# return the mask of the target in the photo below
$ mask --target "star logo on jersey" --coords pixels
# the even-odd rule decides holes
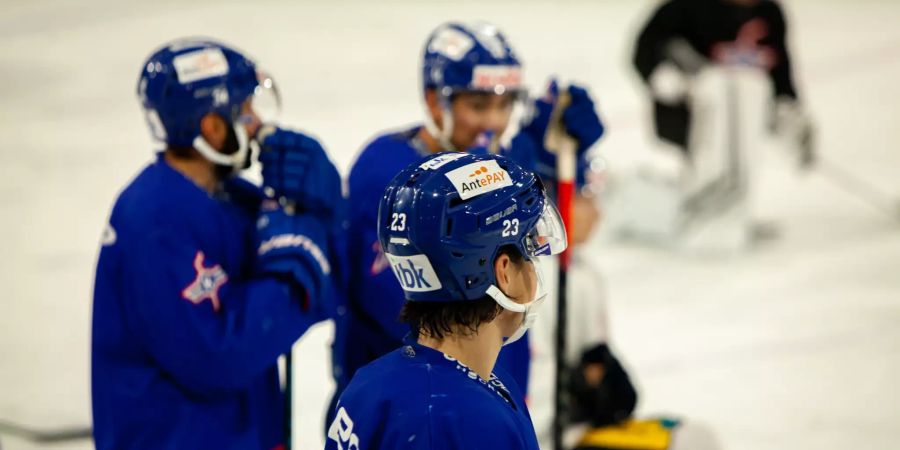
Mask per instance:
[[[196,277],[182,292],[182,297],[187,300],[197,305],[208,299],[212,304],[214,311],[218,311],[220,307],[220,300],[218,294],[219,288],[228,281],[228,276],[219,264],[208,268],[204,266],[205,255],[202,251],[198,251],[194,259],[193,265],[196,272]]]

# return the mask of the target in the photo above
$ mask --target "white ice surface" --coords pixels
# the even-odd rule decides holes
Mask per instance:
[[[40,428],[90,424],[89,367],[90,304],[93,269],[101,231],[114,196],[151,157],[152,149],[134,94],[140,63],[161,42],[183,35],[211,35],[233,43],[255,56],[279,80],[285,103],[284,122],[316,133],[343,171],[361,145],[378,131],[419,120],[418,59],[422,40],[437,23],[450,19],[489,19],[503,28],[526,64],[526,81],[536,90],[551,73],[590,85],[610,129],[599,149],[615,164],[626,165],[650,148],[646,103],[628,64],[634,32],[652,6],[652,1],[528,1],[244,2],[4,1],[0,7],[0,234],[2,240],[0,320],[0,418]],[[764,162],[763,215],[782,224],[782,238],[744,256],[727,259],[693,259],[635,246],[598,246],[597,255],[609,278],[612,338],[641,388],[641,413],[668,412],[701,421],[715,429],[726,449],[900,449],[900,223],[886,218],[815,172],[799,178],[774,157]],[[890,192],[900,193],[900,128],[897,124],[900,100],[900,2],[795,0],[787,2],[800,89],[819,125],[823,156]],[[333,327],[324,325],[308,333],[297,347],[297,425],[299,449],[321,448],[322,414],[331,389],[326,348]],[[32,449],[40,446],[1,434],[2,449]],[[52,448],[91,448],[85,441]]]

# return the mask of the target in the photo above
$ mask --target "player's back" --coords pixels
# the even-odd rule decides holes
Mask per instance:
[[[531,420],[518,387],[507,374],[498,368],[490,381],[485,381],[463,364],[436,350],[415,343],[399,348],[359,370],[338,402],[336,417],[329,428],[326,449],[360,448],[369,449],[538,449],[537,442]]]
[[[253,189],[240,180],[229,181],[225,187],[247,190],[222,192],[229,200],[209,195],[167,164],[161,155],[132,181],[117,199],[102,243],[94,290],[92,343],[92,388],[95,442],[98,448],[117,448],[127,444],[129,448],[270,448],[277,443],[281,416],[271,413],[280,404],[276,365],[261,371],[240,387],[222,388],[217,382],[230,378],[224,373],[210,380],[183,376],[211,372],[204,363],[215,356],[191,357],[197,336],[219,336],[219,325],[237,313],[223,301],[221,309],[211,302],[247,273],[248,237],[254,221],[235,196],[253,197]],[[199,281],[202,272],[209,284],[198,284],[197,294],[182,290],[195,275]],[[182,309],[191,309],[196,316],[176,315]],[[191,328],[181,327],[189,320]]]

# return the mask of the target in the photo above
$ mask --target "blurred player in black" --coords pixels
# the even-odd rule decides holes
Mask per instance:
[[[813,127],[798,98],[787,41],[787,21],[776,0],[667,0],[660,3],[638,34],[633,62],[652,99],[655,132],[660,141],[651,158],[633,174],[621,176],[607,197],[608,229],[615,235],[636,238],[692,251],[730,252],[743,250],[755,242],[778,235],[776,227],[758,219],[754,201],[759,183],[755,182],[762,148],[774,142],[804,169],[814,163]],[[774,131],[774,141],[765,138]]]
[[[793,134],[799,141],[804,162],[811,163],[812,155],[808,143],[811,126],[800,105],[791,70],[791,60],[786,44],[787,24],[781,8],[775,0],[669,0],[659,6],[639,34],[633,62],[642,79],[647,83],[653,96],[655,129],[658,136],[689,152],[688,135],[691,128],[691,112],[686,97],[689,93],[691,77],[709,64],[735,66],[751,66],[767,72],[772,82],[776,103],[774,121],[776,131]]]

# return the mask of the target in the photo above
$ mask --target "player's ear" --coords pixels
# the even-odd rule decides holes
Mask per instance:
[[[442,127],[442,119],[443,111],[439,103],[437,93],[435,89],[427,89],[425,93],[425,100],[428,111],[437,126]]]
[[[228,135],[227,126],[228,126],[222,117],[214,113],[208,113],[201,118],[200,127],[201,134],[206,141],[214,148],[221,151],[224,147]]]
[[[513,264],[511,258],[506,254],[501,254],[495,259],[494,266],[495,277],[498,288],[503,292],[509,292],[513,278],[512,276]]]

